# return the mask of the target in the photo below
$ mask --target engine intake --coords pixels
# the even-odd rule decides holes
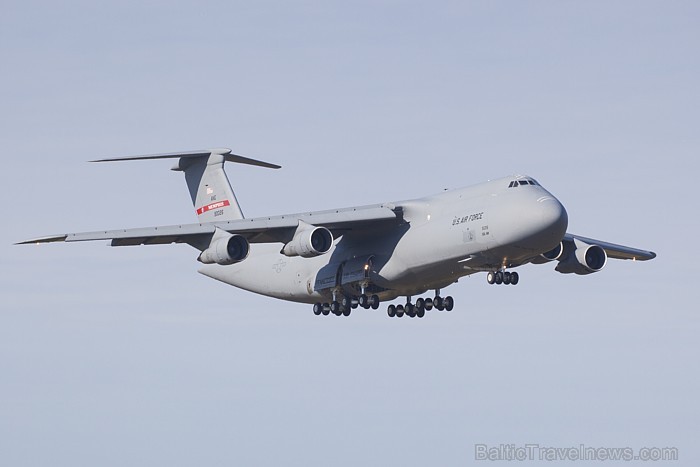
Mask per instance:
[[[572,273],[584,275],[600,271],[605,265],[607,261],[607,255],[604,249],[597,245],[590,245],[576,239],[574,242],[567,242],[564,246],[565,254],[559,261],[559,265],[554,269],[562,273]]]
[[[299,225],[292,240],[283,247],[281,253],[289,257],[298,256],[308,258],[322,255],[328,252],[331,248],[333,244],[333,235],[326,227],[318,227],[299,221]]]
[[[246,259],[249,253],[250,249],[249,243],[245,237],[237,234],[231,234],[222,230],[217,228],[210,244],[210,246],[201,253],[198,260],[205,264],[211,264],[228,265],[237,263]]]
[[[591,272],[598,272],[604,267],[607,261],[607,255],[604,249],[597,245],[590,245],[585,248],[576,248],[575,255],[579,263],[584,267]]]

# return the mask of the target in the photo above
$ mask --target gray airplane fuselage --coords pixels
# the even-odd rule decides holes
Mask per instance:
[[[429,290],[443,288],[455,282],[461,277],[478,272],[517,267],[556,247],[565,235],[568,222],[566,210],[552,194],[528,177],[514,176],[464,188],[446,191],[432,196],[387,204],[402,209],[404,223],[378,227],[379,231],[361,231],[348,233],[337,239],[329,252],[312,258],[288,257],[280,252],[282,243],[251,243],[249,258],[239,263],[228,265],[207,264],[198,271],[205,275],[236,287],[260,294],[291,301],[310,303],[331,300],[331,290],[344,289],[340,278],[351,268],[363,267],[368,282],[382,301],[391,300],[397,297],[419,295]],[[525,180],[525,184],[509,187],[513,180]],[[321,286],[324,279],[329,286]]]

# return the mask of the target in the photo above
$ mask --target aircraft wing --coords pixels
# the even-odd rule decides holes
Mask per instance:
[[[590,245],[597,245],[604,249],[608,257],[616,259],[639,260],[643,261],[652,259],[656,257],[655,253],[651,251],[643,250],[629,247],[593,239],[572,234],[566,233],[563,241],[572,241],[575,239]]]
[[[111,240],[111,246],[117,246],[186,243],[201,249],[206,248],[212,235],[217,227],[228,232],[243,235],[252,243],[281,242],[285,243],[291,240],[300,221],[313,225],[326,227],[337,237],[352,231],[370,231],[379,227],[398,223],[403,220],[401,208],[384,204],[350,208],[228,221],[219,223],[191,224],[128,229],[108,230],[89,232],[64,234],[37,238],[19,242],[18,244],[89,241],[96,240]]]

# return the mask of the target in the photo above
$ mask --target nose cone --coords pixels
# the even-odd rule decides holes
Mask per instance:
[[[537,200],[541,217],[540,229],[543,242],[554,245],[560,242],[566,232],[568,225],[568,216],[564,207],[557,199],[552,196],[545,196]]]

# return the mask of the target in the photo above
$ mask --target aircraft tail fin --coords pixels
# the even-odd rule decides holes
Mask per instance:
[[[269,163],[232,154],[230,149],[224,148],[218,148],[209,150],[134,156],[96,160],[90,162],[100,162],[175,158],[179,159],[171,170],[185,172],[185,179],[200,223],[219,221],[239,220],[244,218],[242,211],[231,186],[223,166],[226,161],[277,169],[279,165]]]

